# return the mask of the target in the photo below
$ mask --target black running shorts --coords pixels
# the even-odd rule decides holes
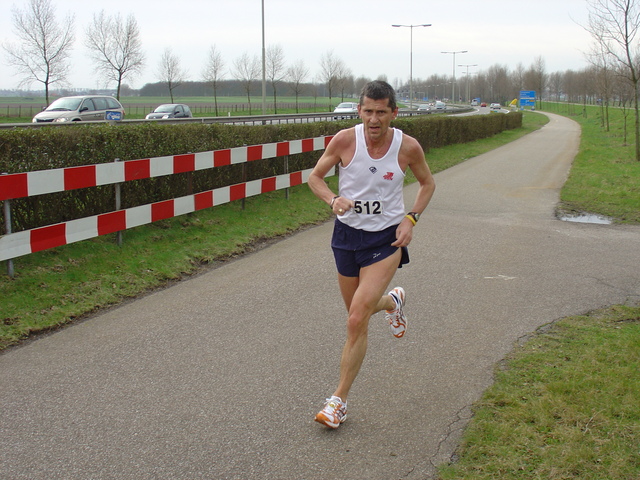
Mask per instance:
[[[399,248],[390,245],[396,241],[396,232],[398,225],[394,225],[378,232],[371,232],[353,228],[336,219],[331,243],[338,272],[343,276],[352,277],[359,276],[360,269],[384,259],[396,252]],[[409,263],[409,256],[407,247],[401,247],[402,255],[398,268],[402,268],[402,265]]]

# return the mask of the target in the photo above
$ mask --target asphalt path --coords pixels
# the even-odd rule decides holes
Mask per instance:
[[[301,479],[384,480],[433,478],[436,464],[449,460],[471,415],[471,406],[491,383],[495,366],[519,341],[550,321],[609,305],[640,302],[640,227],[565,223],[554,218],[554,207],[579,143],[579,126],[571,121],[551,114],[551,123],[535,133],[436,175],[437,191],[430,206],[416,227],[409,265],[398,271],[394,283],[406,288],[409,328],[403,339],[393,338],[381,313],[372,318],[368,355],[349,397],[349,419],[335,432],[312,421],[336,385],[345,320],[329,246],[332,223],[311,228],[248,256],[100,314],[88,320],[0,355],[0,479],[19,479]],[[416,185],[406,188],[407,201],[414,196]]]

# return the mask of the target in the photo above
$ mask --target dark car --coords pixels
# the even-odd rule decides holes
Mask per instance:
[[[187,105],[183,104],[164,104],[157,107],[152,113],[149,114],[144,118],[149,119],[157,119],[180,118],[192,118],[192,113],[190,109]]]

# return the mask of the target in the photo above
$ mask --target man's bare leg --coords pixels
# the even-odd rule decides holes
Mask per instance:
[[[384,295],[398,267],[401,254],[400,250],[381,261],[361,269],[360,278],[340,277],[339,281],[342,294],[349,313],[347,324],[347,337],[342,354],[340,368],[340,381],[334,395],[345,401],[363,362],[367,348],[369,319],[375,313],[382,310],[390,310],[396,308],[395,303],[389,295]]]

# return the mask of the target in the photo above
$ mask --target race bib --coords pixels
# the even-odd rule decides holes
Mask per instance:
[[[355,200],[353,209],[354,213],[358,214],[367,215],[378,215],[383,213],[383,203],[379,200]]]

